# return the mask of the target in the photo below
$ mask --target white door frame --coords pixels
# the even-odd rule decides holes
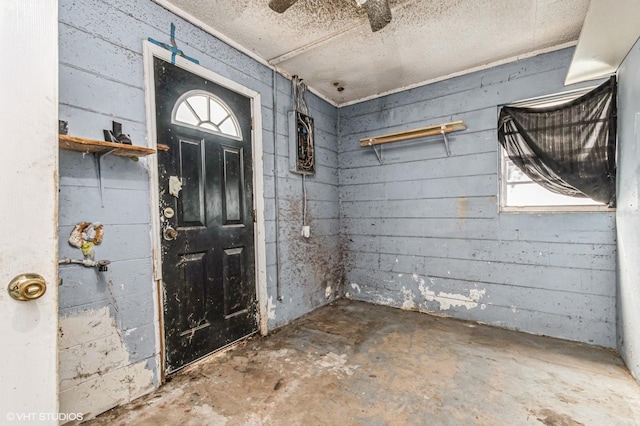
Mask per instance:
[[[3,154],[0,158],[0,178],[2,182],[2,200],[0,228],[0,334],[2,347],[0,360],[0,424],[23,424],[58,425],[58,418],[65,419],[58,411],[58,164],[58,1],[2,0],[0,4],[0,38],[4,46],[10,46],[12,52],[5,62],[0,81],[0,126],[4,131]],[[47,286],[45,294],[37,300],[19,301],[12,299],[7,290],[9,283],[16,275],[35,272],[43,277]]]
[[[267,285],[266,262],[266,246],[264,204],[263,148],[262,138],[261,94],[214,72],[176,55],[175,65],[187,71],[207,79],[217,84],[251,99],[252,129],[253,195],[254,207],[256,211],[256,222],[254,226],[256,286],[256,294],[258,306],[258,321],[259,331],[263,336],[268,333]],[[157,155],[147,156],[150,180],[152,241],[154,272],[154,296],[157,301],[155,308],[156,334],[159,365],[164,369],[164,346],[162,314],[163,314],[161,248],[160,231],[161,227],[158,209],[159,201],[158,166]],[[145,69],[145,87],[147,130],[147,139],[149,147],[157,149],[155,93],[153,58],[158,58],[171,63],[172,53],[147,41],[143,41],[143,50]]]

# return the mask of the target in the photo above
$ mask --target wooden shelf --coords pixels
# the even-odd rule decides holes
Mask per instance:
[[[92,153],[99,154],[108,152],[112,155],[127,157],[141,157],[156,153],[155,149],[130,145],[102,141],[82,138],[65,135],[59,135],[59,145],[60,149],[68,150],[86,153]]]
[[[463,121],[457,121],[455,122],[445,123],[411,130],[364,138],[360,139],[360,145],[363,147],[394,142],[404,141],[429,136],[444,134],[466,129],[466,127]]]

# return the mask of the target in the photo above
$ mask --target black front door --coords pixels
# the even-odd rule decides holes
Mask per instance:
[[[170,373],[212,352],[257,331],[256,305],[251,124],[251,99],[160,59],[154,58],[156,102],[156,120],[158,144],[166,145],[169,149],[158,153],[160,214],[162,249],[162,272],[166,370]]]

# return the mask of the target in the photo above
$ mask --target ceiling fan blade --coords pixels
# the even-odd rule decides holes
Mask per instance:
[[[376,32],[380,30],[392,21],[392,12],[388,0],[367,0],[364,5],[366,8],[372,31]]]
[[[281,13],[283,13],[294,4],[299,0],[271,0],[269,4],[269,7],[276,12]]]

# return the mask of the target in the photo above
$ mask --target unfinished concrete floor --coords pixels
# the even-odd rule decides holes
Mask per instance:
[[[257,337],[203,362],[176,376],[159,390],[128,405],[105,414],[89,423],[95,425],[394,425],[640,425],[640,390],[617,355],[610,351],[579,344],[352,301],[339,301],[318,310],[265,338]]]

